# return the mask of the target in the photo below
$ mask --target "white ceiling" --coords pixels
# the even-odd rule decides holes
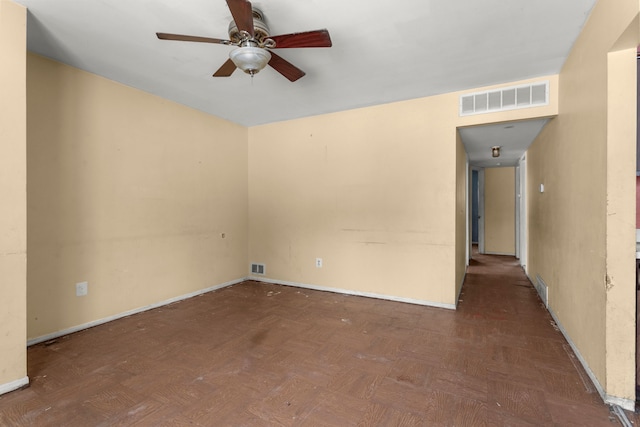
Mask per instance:
[[[470,165],[478,167],[497,167],[516,166],[521,157],[550,119],[542,119],[508,122],[464,128],[459,129],[460,134],[467,153]],[[493,159],[491,147],[500,146],[500,156]]]
[[[212,78],[212,73],[227,59],[231,46],[158,40],[154,32],[164,32],[226,38],[231,15],[224,0],[15,0],[28,8],[28,49],[34,52],[246,126],[255,125],[501,83],[558,73],[596,0],[365,0],[254,0],[253,5],[264,11],[273,35],[327,28],[333,40],[333,48],[281,49],[276,52],[308,74],[293,84],[269,67],[252,78],[237,70],[230,78]]]

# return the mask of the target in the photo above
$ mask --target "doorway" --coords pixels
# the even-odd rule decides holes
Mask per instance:
[[[479,201],[478,170],[472,170],[472,229],[472,244],[478,244],[479,240],[478,234],[479,236],[478,223],[480,218],[479,215],[478,203]]]
[[[484,253],[484,168],[471,167],[471,234],[471,245],[477,245],[479,253]],[[472,251],[470,251],[469,259],[470,258]]]
[[[467,241],[470,255],[472,246],[477,243],[479,253],[487,253],[487,209],[485,205],[485,185],[486,181],[485,170],[491,168],[518,167],[517,176],[518,182],[514,191],[517,202],[513,201],[517,211],[514,216],[518,215],[517,224],[513,225],[515,235],[510,252],[520,258],[522,266],[526,267],[527,258],[526,189],[526,151],[550,119],[546,117],[512,121],[497,122],[457,128],[466,152],[469,165],[470,165],[467,184],[468,193],[468,216],[469,224]],[[515,184],[516,175],[512,179]]]

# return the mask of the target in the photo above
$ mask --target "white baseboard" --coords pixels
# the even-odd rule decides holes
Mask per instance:
[[[248,277],[238,279],[186,294],[145,306],[123,312],[118,314],[93,321],[79,325],[73,327],[34,338],[28,339],[27,346],[29,346],[54,339],[66,335],[96,326],[102,324],[118,319],[177,302],[183,300],[216,290],[224,288],[248,280]]]
[[[361,296],[415,304],[455,310],[456,304],[447,304],[421,300],[370,293],[352,291],[336,288],[325,287],[270,279],[258,276],[245,277],[179,296],[156,303],[141,307],[114,315],[41,336],[28,339],[27,346],[33,345],[44,342],[118,319],[183,300],[212,291],[237,284],[247,280],[253,280],[296,287],[337,293],[357,296]]]
[[[0,384],[0,395],[13,391],[14,391],[29,384],[29,380],[28,376],[26,376],[22,378],[8,383],[2,384]]]
[[[456,309],[456,305],[409,298],[373,293],[348,290],[339,288],[334,288],[308,284],[271,279],[260,276],[250,276],[249,280],[259,281],[269,283],[283,285],[300,288],[344,294],[346,295],[359,296],[406,303],[454,310]]]
[[[517,255],[514,253],[494,252],[492,251],[485,251],[484,254],[489,255],[509,256],[511,256],[515,257]]]
[[[593,372],[568,334],[551,308],[547,307],[548,310],[555,322],[558,328],[566,339],[577,358],[580,362],[604,402],[609,405],[616,405],[621,407],[626,410],[633,411],[635,410],[635,402],[633,399],[621,398],[607,394]]]
[[[622,398],[606,394],[604,400],[606,404],[612,405],[616,405],[626,410],[633,412],[635,411],[635,401],[631,399]]]

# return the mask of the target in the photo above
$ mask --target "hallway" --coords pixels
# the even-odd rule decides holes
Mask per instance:
[[[538,412],[538,420],[531,425],[595,425],[618,424],[617,420],[609,419],[608,408],[602,401],[596,389],[540,299],[515,258],[508,256],[481,255],[474,251],[460,299],[458,314],[477,320],[476,331],[482,335],[481,346],[486,350],[481,362],[487,369],[487,379],[490,384],[493,378],[502,388],[502,399],[507,399],[514,408],[520,404],[523,410]],[[494,403],[498,404],[501,398],[494,396]]]
[[[179,425],[222,426],[312,425],[317,426],[404,426],[423,425],[489,426],[514,425],[605,426],[620,425],[600,397],[513,257],[475,255],[469,268],[457,311],[316,291],[250,281],[96,327],[32,347],[28,351],[30,388],[0,396],[0,426]]]

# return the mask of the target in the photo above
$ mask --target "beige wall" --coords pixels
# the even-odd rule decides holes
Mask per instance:
[[[486,168],[484,175],[484,211],[485,243],[485,253],[508,255],[515,255],[515,167],[503,167],[501,168]]]
[[[255,127],[249,130],[250,261],[266,263],[267,278],[357,292],[384,295],[452,305],[455,301],[456,167],[455,125],[440,96],[387,106],[380,106]],[[315,268],[316,257],[324,258],[323,268]]]
[[[241,278],[247,275],[247,129],[62,64],[29,53],[27,78],[28,98],[28,236],[29,252],[28,275],[28,338],[35,338]],[[75,297],[75,284],[88,280],[89,291],[86,297]]]
[[[0,179],[0,383],[0,393],[18,387],[27,381],[26,360],[26,174],[26,89],[25,83],[26,9],[8,0],[0,0]]]
[[[557,79],[550,75],[551,105],[463,118],[458,116],[459,92],[255,127],[249,130],[249,257],[251,262],[266,263],[266,279],[337,289],[343,291],[403,298],[453,307],[461,278],[465,268],[465,247],[463,178],[466,155],[457,141],[456,127],[555,115],[557,111]],[[316,269],[314,260],[323,257],[324,266]],[[503,85],[530,83],[532,79]]]
[[[636,162],[633,155],[636,150],[636,113],[634,107],[636,103],[636,87],[632,84],[630,88],[628,83],[636,82],[636,56],[637,48],[633,48],[610,53],[608,60],[608,82],[607,173],[607,221],[606,266],[607,274],[605,278],[606,302],[606,346],[607,350],[606,367],[606,384],[607,392],[616,396],[625,396],[634,401],[635,393],[633,378],[636,359],[634,326],[636,318],[635,313],[636,305],[634,299],[635,293],[635,211],[635,178]],[[619,328],[620,324],[628,327]],[[637,22],[631,25],[637,26]]]
[[[534,280],[538,274],[547,283],[551,309],[606,393],[632,402],[635,397],[634,382],[635,284],[633,270],[635,146],[635,47],[638,43],[638,0],[598,2],[574,47],[560,75],[559,115],[547,125],[528,153],[529,274]],[[539,192],[539,184],[545,184],[544,194]],[[628,50],[612,54],[608,52],[624,48]]]
[[[467,266],[467,220],[468,216],[467,211],[467,173],[468,169],[466,152],[459,133],[460,132],[456,132],[456,264],[456,276],[455,280],[456,286],[456,302],[462,288]]]

